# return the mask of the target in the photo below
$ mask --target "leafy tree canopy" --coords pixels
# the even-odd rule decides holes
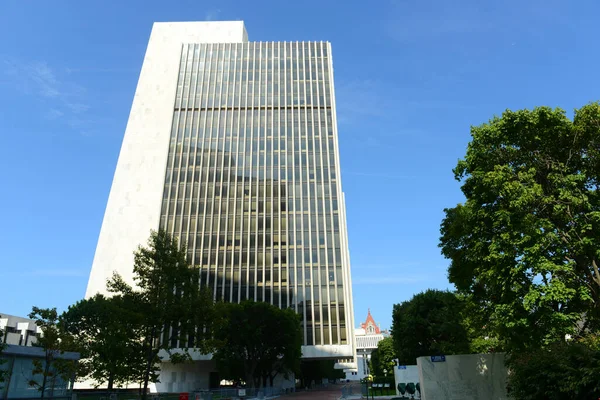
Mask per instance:
[[[235,380],[245,380],[248,385],[256,387],[265,386],[268,378],[272,381],[277,374],[298,371],[300,365],[302,334],[299,316],[292,309],[280,309],[267,303],[249,301],[245,301],[239,304],[229,303],[223,303],[218,306],[220,319],[215,332],[215,336],[219,341],[214,357],[221,373],[227,378]]]
[[[139,372],[140,366],[144,364],[144,350],[141,336],[144,317],[137,309],[137,304],[131,296],[120,296],[106,297],[98,293],[96,296],[77,302],[61,315],[59,324],[61,328],[72,336],[81,352],[82,358],[79,363],[83,372],[78,378],[91,378],[98,387],[106,383],[109,391],[113,389],[114,383],[118,386],[125,383],[139,381],[141,376]]]
[[[302,387],[312,387],[313,382],[316,383],[321,383],[324,379],[333,380],[345,378],[345,374],[343,369],[335,369],[336,360],[322,359],[320,360],[302,360],[300,364],[300,369],[299,374],[295,377],[300,379]]]
[[[61,331],[58,325],[58,314],[56,308],[47,309],[39,308],[34,306],[31,313],[27,316],[34,321],[40,329],[41,333],[34,345],[43,349],[44,353],[43,359],[33,358],[32,379],[28,382],[29,386],[37,389],[41,394],[42,400],[48,393],[49,397],[53,397],[55,388],[62,382],[68,382],[76,374],[77,363],[72,360],[64,359],[60,356],[66,351],[77,351],[78,349],[71,336]]]
[[[129,299],[133,303],[142,317],[141,328],[145,358],[140,380],[143,384],[142,396],[146,397],[149,381],[156,382],[161,359],[160,350],[166,351],[170,356],[171,362],[182,362],[190,360],[189,348],[208,354],[211,349],[211,326],[214,315],[212,295],[208,289],[200,287],[200,279],[198,270],[187,266],[185,245],[179,245],[176,239],[163,230],[151,232],[147,247],[139,247],[134,254],[134,265],[133,270],[136,289],[129,285],[116,273],[108,283],[108,290]],[[183,352],[172,352],[176,347]]]
[[[465,158],[459,161],[454,171],[456,179],[461,182],[466,201],[447,210],[441,226],[441,246],[443,254],[450,259],[449,278],[460,292],[468,294],[484,313],[490,325],[509,350],[525,349],[563,340],[567,333],[576,337],[588,330],[597,331],[600,321],[600,176],[600,104],[591,103],[576,111],[572,121],[563,110],[540,107],[533,110],[509,111],[471,130],[472,137]]]
[[[446,291],[428,290],[414,296],[411,300],[394,305],[393,311],[392,336],[395,353],[398,357],[400,365],[415,365],[417,357],[441,354],[447,355],[452,354],[462,354],[469,353],[469,340],[468,333],[463,323],[463,318],[462,314],[464,306],[463,301],[453,293]]]
[[[371,371],[374,376],[386,376],[393,375],[393,372],[396,361],[393,338],[391,337],[386,337],[379,342],[376,350],[373,351],[371,355]],[[384,370],[388,372],[384,374]]]
[[[7,364],[7,360],[3,358],[2,357],[2,353],[6,347],[5,338],[5,333],[1,328],[0,330],[0,389],[3,388],[4,384],[8,377],[8,370],[3,365]],[[0,318],[2,318],[1,314]]]
[[[600,348],[600,341],[597,336],[591,335],[584,339],[566,342],[555,342],[544,348],[531,349],[524,352],[515,352],[509,357],[508,362],[510,369],[508,388],[509,393],[513,398],[521,400],[561,400],[565,399],[578,400],[596,399],[600,397]]]

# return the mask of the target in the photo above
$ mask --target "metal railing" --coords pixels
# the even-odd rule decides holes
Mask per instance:
[[[343,399],[354,398],[362,395],[361,390],[361,386],[360,386],[356,384],[345,384],[341,389],[341,398]]]

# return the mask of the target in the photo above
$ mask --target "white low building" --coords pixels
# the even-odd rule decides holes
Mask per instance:
[[[40,390],[44,378],[42,374],[34,373],[36,361],[44,363],[46,353],[44,349],[34,345],[42,334],[41,330],[33,320],[25,318],[0,313],[0,345],[6,344],[0,355],[0,369],[7,371],[7,379],[0,382],[0,399],[40,399],[42,394]],[[66,380],[58,374],[48,378],[45,387],[44,397],[57,397],[70,398],[73,381]],[[71,352],[62,352],[53,356],[65,360],[70,360],[75,363],[79,360],[79,353]]]

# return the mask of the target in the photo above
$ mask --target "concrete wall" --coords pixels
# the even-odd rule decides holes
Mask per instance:
[[[397,395],[401,395],[398,389],[398,383],[414,383],[416,387],[416,385],[419,381],[419,371],[417,365],[411,365],[407,366],[397,366],[394,368],[395,388]]]
[[[167,362],[161,363],[160,382],[151,387],[151,392],[190,392],[201,389],[209,389],[209,384],[210,372],[216,371],[216,364],[212,361],[201,361],[197,362],[181,364],[174,364]]]
[[[324,345],[302,346],[302,357],[307,359],[314,358],[332,358],[353,357],[354,353],[352,345],[348,344],[349,345]]]
[[[197,361],[192,363],[178,364],[174,364],[167,362],[161,363],[160,382],[150,387],[151,392],[157,392],[161,393],[166,392],[192,392],[201,389],[208,389],[210,384],[210,373],[218,371],[214,361]],[[295,380],[293,375],[289,376],[287,380],[283,375],[280,374],[275,377],[273,386],[278,388],[289,389],[295,388]]]
[[[182,43],[218,43],[247,41],[247,35],[242,21],[225,22],[200,22],[154,23],[135,94],[106,208],[86,293],[86,299],[99,292],[106,293],[106,282],[115,270],[129,283],[133,283],[133,253],[139,245],[145,245],[151,230],[158,230],[161,205],[179,68]]]
[[[420,378],[422,399],[427,400],[443,399],[448,400],[505,400],[509,398],[506,392],[507,371],[504,361],[504,354],[499,353],[495,354],[483,354],[446,356],[444,362],[432,362],[431,357],[417,357],[417,364]]]

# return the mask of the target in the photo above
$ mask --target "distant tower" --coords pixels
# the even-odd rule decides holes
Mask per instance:
[[[376,349],[379,342],[384,339],[388,335],[387,331],[382,331],[379,325],[375,321],[369,309],[365,322],[361,323],[359,328],[355,329],[356,351],[357,353],[356,368],[353,369],[346,372],[346,378],[350,380],[359,380],[369,375],[368,361],[370,360],[372,351]]]
[[[361,323],[361,328],[365,330],[366,335],[370,335],[379,334],[381,333],[380,327],[377,325],[370,312],[370,308],[369,307],[367,317],[364,323]]]

